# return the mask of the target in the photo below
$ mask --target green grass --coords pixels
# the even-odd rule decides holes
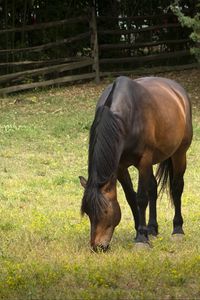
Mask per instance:
[[[198,103],[200,93],[199,80],[200,72],[194,70],[185,72],[165,74],[182,82],[191,95],[193,102],[194,138],[192,146],[188,153],[188,167],[185,179],[185,190],[183,198],[183,209],[185,236],[184,241],[175,241],[171,239],[173,209],[166,196],[158,201],[158,217],[160,228],[160,236],[152,242],[152,248],[139,250],[134,246],[134,231],[131,213],[120,186],[118,188],[118,195],[122,213],[122,219],[114,234],[110,252],[103,254],[92,254],[89,249],[89,220],[85,217],[81,219],[80,212],[81,197],[83,192],[78,179],[79,175],[87,176],[87,163],[88,133],[94,114],[95,104],[101,92],[107,83],[103,82],[98,88],[92,84],[81,85],[43,91],[38,91],[11,96],[0,100],[1,107],[0,118],[0,276],[0,299],[12,300],[35,299],[136,299],[200,299],[200,191],[199,187],[200,177],[200,107]],[[137,187],[137,171],[131,169],[134,186]]]

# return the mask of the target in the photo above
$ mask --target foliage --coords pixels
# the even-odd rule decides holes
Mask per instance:
[[[90,252],[88,245],[89,237],[89,222],[87,218],[80,218],[80,205],[83,192],[78,179],[79,175],[87,176],[88,131],[93,118],[96,100],[109,82],[103,82],[97,86],[93,84],[77,85],[61,88],[19,94],[0,100],[1,109],[0,114],[0,156],[1,160],[0,173],[0,300],[39,300],[46,299],[51,300],[92,299],[198,299],[200,292],[200,271],[199,198],[200,162],[199,158],[200,146],[200,101],[199,71],[191,70],[185,72],[169,73],[164,76],[176,79],[185,86],[192,98],[193,106],[194,140],[188,154],[188,166],[186,174],[183,201],[184,228],[186,233],[184,241],[171,240],[173,209],[165,196],[158,204],[158,217],[160,228],[160,236],[152,242],[152,248],[148,250],[138,250],[134,244],[135,233],[131,213],[120,186],[118,186],[118,196],[122,212],[122,219],[114,235],[110,252],[98,255]],[[137,187],[137,171],[131,170],[134,187]]]
[[[183,14],[179,5],[179,1],[176,1],[175,4],[174,4],[170,6],[172,10],[177,16],[182,26],[188,27],[188,28],[192,29],[192,33],[190,35],[191,40],[193,41],[195,46],[191,48],[191,53],[195,55],[197,60],[200,62],[200,13],[198,12],[196,13],[194,17],[190,17]],[[196,8],[200,8],[200,3],[198,3]]]

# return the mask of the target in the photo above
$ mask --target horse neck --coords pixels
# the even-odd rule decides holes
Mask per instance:
[[[121,147],[119,145],[119,151],[114,153],[115,155],[111,152],[112,156],[103,157],[105,156],[103,156],[98,158],[98,160],[94,159],[92,161],[89,165],[88,172],[88,185],[93,188],[101,186],[107,183],[115,178],[117,178],[117,171],[121,154],[121,150],[120,152]]]
[[[95,128],[94,123],[91,129],[89,152],[88,177],[93,184],[101,185],[109,181],[112,176],[116,177],[116,174],[119,163],[120,157],[121,157],[123,140],[122,138],[120,125],[118,121],[114,115],[110,111],[108,112],[110,119],[105,121],[105,117],[100,120],[99,124]]]

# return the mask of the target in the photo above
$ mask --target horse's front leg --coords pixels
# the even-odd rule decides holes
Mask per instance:
[[[138,229],[139,221],[138,208],[136,200],[136,193],[133,188],[132,182],[127,168],[122,168],[121,166],[118,170],[118,179],[124,191],[126,198],[127,201],[131,209],[133,216],[135,224],[135,228],[137,232]]]
[[[152,188],[153,178],[153,171],[152,166],[148,161],[144,159],[140,164],[138,168],[139,173],[138,188],[137,197],[137,201],[139,212],[139,224],[137,233],[136,238],[136,242],[148,243],[148,232],[146,224],[146,210],[149,200],[149,196],[151,192]]]

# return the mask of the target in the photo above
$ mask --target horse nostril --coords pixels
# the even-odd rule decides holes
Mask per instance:
[[[96,245],[92,247],[92,251],[97,252],[95,253],[100,253],[105,252],[109,249],[109,245]]]
[[[102,248],[103,252],[105,252],[109,250],[109,245],[103,246],[103,250]]]

